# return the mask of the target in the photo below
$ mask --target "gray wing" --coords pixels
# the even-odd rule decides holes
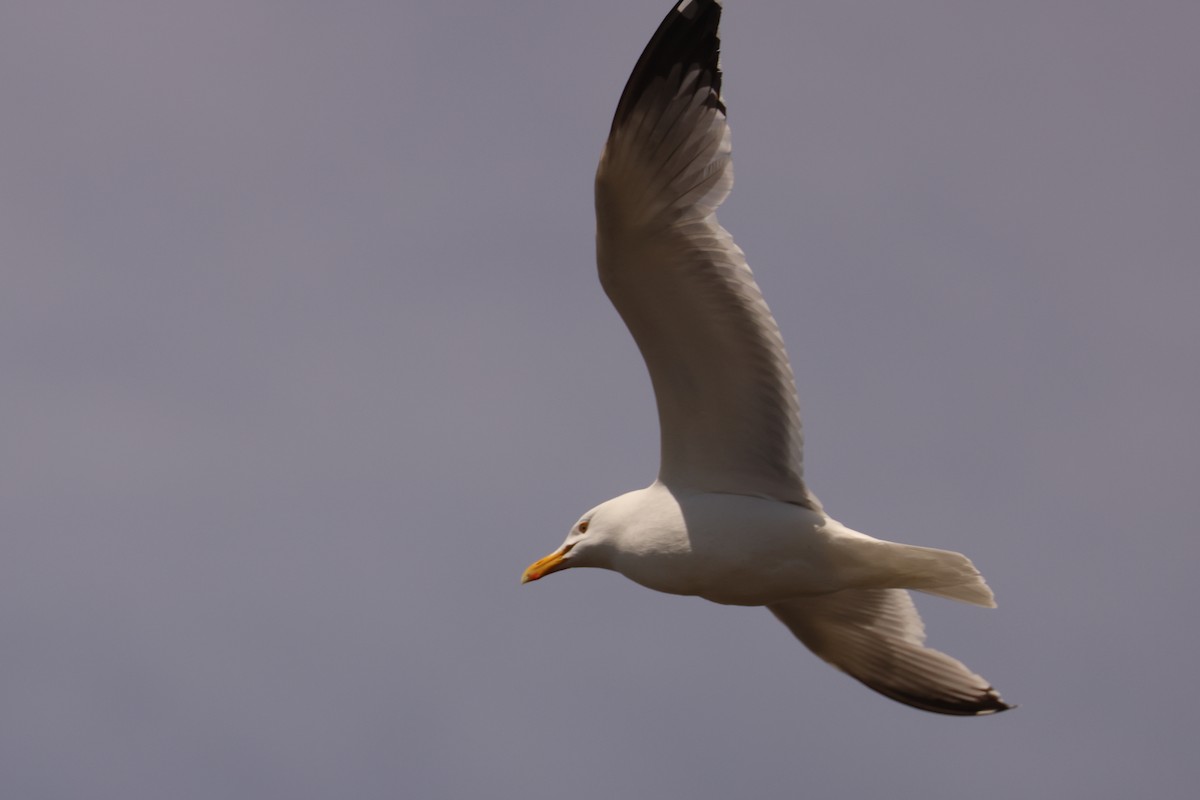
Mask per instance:
[[[987,715],[1011,708],[985,679],[945,653],[924,646],[925,634],[923,624],[908,592],[902,589],[862,589],[789,600],[767,606],[814,654],[876,691],[899,702],[931,712],[963,716]]]
[[[768,497],[817,509],[820,505],[802,481],[802,439],[795,385],[781,335],[741,251],[716,220],[715,212],[732,187],[730,136],[720,90],[718,23],[722,7],[714,0],[684,0],[669,13],[641,56],[622,94],[596,176],[597,255],[601,284],[631,332],[647,364],[655,392],[661,428],[661,481],[675,487]]]

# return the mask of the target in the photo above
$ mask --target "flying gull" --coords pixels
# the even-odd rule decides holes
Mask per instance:
[[[654,484],[604,502],[580,517],[559,549],[532,564],[522,576],[522,584],[571,567],[609,568],[648,588],[732,605],[765,606],[816,655],[879,693],[915,708],[951,715],[986,715],[1010,708],[987,681],[954,658],[925,646],[924,627],[907,589],[994,608],[993,593],[969,559],[958,553],[885,541],[854,531],[830,517],[802,479],[802,437],[794,380],[781,336],[742,252],[715,217],[732,184],[731,145],[721,87],[718,26],[721,13],[719,0],[682,0],[668,13],[636,64],[620,98],[596,174],[597,258],[601,284],[635,339],[652,378],[661,429],[661,467]]]

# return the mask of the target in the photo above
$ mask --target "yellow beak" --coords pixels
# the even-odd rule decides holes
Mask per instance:
[[[521,578],[521,584],[537,580],[551,573],[568,568],[563,561],[567,549],[561,548],[560,549],[536,561],[525,570]]]

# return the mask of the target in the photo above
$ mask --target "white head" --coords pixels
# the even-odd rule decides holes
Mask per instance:
[[[523,574],[521,580],[522,584],[539,579],[551,573],[574,567],[588,567],[611,568],[613,552],[616,548],[616,541],[625,520],[625,515],[619,512],[618,505],[622,498],[618,497],[594,508],[582,516],[571,529],[560,548],[530,565]]]

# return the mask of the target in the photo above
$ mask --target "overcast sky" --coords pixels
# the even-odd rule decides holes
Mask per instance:
[[[5,2],[0,19],[0,789],[5,798],[525,798],[1189,798],[1197,783],[1197,601],[1200,366],[1200,4],[1191,1],[1013,0],[1006,2],[728,0],[722,50],[738,184],[719,217],[745,251],[788,342],[805,416],[809,483],[835,517],[866,533],[970,554],[999,597],[994,612],[920,596],[932,644],[962,659],[1022,707],[994,718],[954,719],[925,714],[879,697],[815,659],[769,613],[653,594],[610,572],[575,570],[520,588],[522,568],[557,545],[581,511],[655,477],[658,431],[645,367],[595,279],[591,177],[622,85],[670,0],[310,2],[116,0],[109,2]]]

